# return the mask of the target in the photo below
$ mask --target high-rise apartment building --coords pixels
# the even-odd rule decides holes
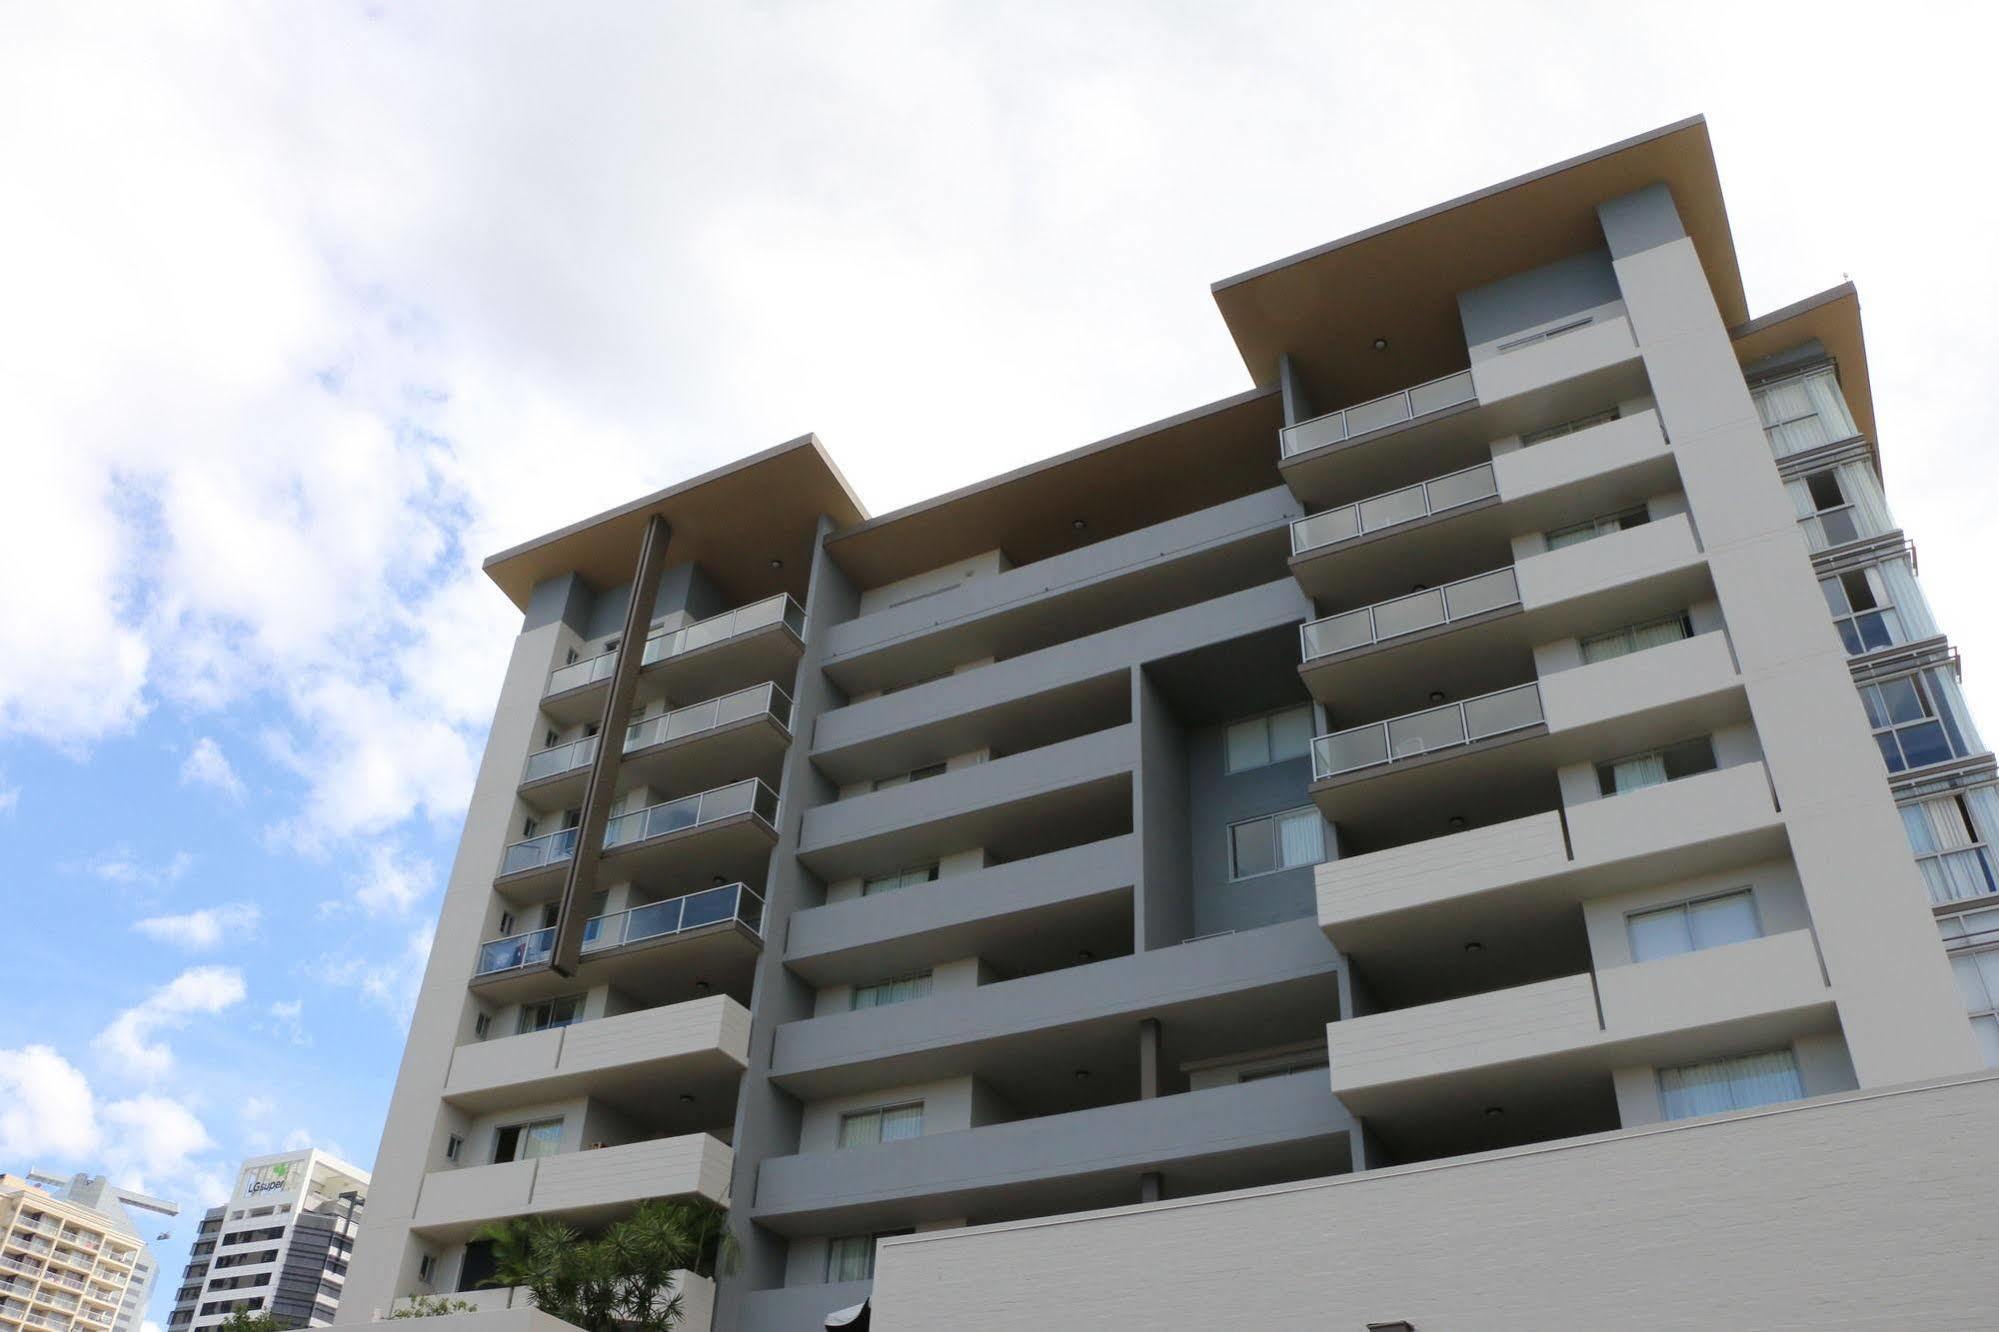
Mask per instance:
[[[80,1173],[61,1177],[30,1169],[26,1179],[55,1197],[90,1208],[111,1221],[138,1244],[137,1258],[114,1324],[113,1332],[139,1332],[158,1276],[159,1264],[146,1235],[158,1228],[159,1219],[179,1216],[178,1204],[114,1184],[106,1177]]]
[[[1162,1216],[1222,1191],[1378,1176],[1377,1206],[1422,1210],[1393,1170],[1572,1142],[1680,1143],[1680,1123],[1789,1103],[1832,1110],[1884,1088],[1970,1075],[1999,1051],[1978,945],[1994,896],[1995,776],[1885,500],[1856,296],[1848,286],[1754,319],[1747,308],[1704,121],[1683,122],[1217,284],[1216,297],[1255,388],[897,512],[868,518],[815,438],[776,448],[493,557],[487,571],[523,612],[395,1092],[349,1296],[353,1320],[421,1292],[504,1305],[479,1228],[523,1214],[594,1226],[653,1196],[727,1202],[743,1255],[718,1286],[687,1280],[695,1327],[806,1328],[868,1295],[876,1252],[947,1252],[967,1224],[1055,1235],[1036,1219],[1137,1203]],[[985,1293],[1031,1280],[996,1238],[957,1288]]]
[[[314,1327],[332,1324],[340,1306],[369,1185],[368,1173],[315,1148],[249,1158],[240,1166],[234,1191],[226,1204],[208,1209],[200,1225],[167,1325],[171,1332],[214,1328],[236,1312],[271,1315],[283,1327]]]
[[[140,1255],[140,1247],[125,1220],[56,1196],[15,1175],[0,1174],[0,1332],[112,1332]]]

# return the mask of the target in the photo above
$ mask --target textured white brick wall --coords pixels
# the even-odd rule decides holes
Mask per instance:
[[[873,1326],[882,1332],[940,1329],[1304,1329],[1359,1332],[1367,1322],[1406,1318],[1418,1332],[1503,1332],[1507,1329],[1811,1329],[1994,1328],[1999,1318],[1980,1246],[1992,1237],[1991,1179],[1999,1169],[1999,1074],[1859,1094],[1705,1121],[1661,1126],[1540,1147],[1265,1190],[886,1241],[878,1257]]]

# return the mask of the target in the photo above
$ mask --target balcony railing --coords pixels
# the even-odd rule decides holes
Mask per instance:
[[[649,635],[644,646],[641,664],[646,665],[782,622],[803,638],[805,621],[803,610],[786,594],[780,594],[674,630]],[[608,679],[615,667],[616,650],[566,664],[551,673],[545,693],[556,694]]]
[[[571,827],[542,835],[511,844],[506,848],[500,872],[503,876],[543,867],[569,859],[575,852],[579,829]]]
[[[1545,720],[1537,682],[1531,683],[1316,738],[1313,742],[1314,775],[1317,780],[1456,747],[1529,727]]]
[[[792,704],[788,695],[773,683],[765,683],[656,716],[630,725],[623,745],[626,753],[755,717],[769,715],[783,725],[789,726]]]
[[[1474,400],[1477,396],[1470,370],[1466,370],[1287,427],[1281,434],[1282,456],[1287,457],[1392,425],[1400,424]]]
[[[759,779],[751,778],[737,783],[614,817],[607,822],[604,838],[604,850],[634,844],[735,815],[754,812],[774,827],[778,802],[775,793]]]
[[[773,716],[780,724],[789,726],[792,704],[788,695],[773,683],[764,683],[631,724],[627,729],[622,751],[626,753],[761,715]],[[524,770],[523,783],[530,783],[585,767],[596,758],[598,736],[588,736],[530,754]]]
[[[1498,494],[1492,464],[1484,463],[1408,487],[1296,520],[1291,526],[1291,546],[1295,555],[1443,512]]]
[[[586,924],[581,949],[587,953],[684,932],[734,919],[760,934],[763,909],[762,896],[738,882],[590,919]],[[551,927],[488,942],[480,950],[475,975],[482,977],[538,965],[552,957],[556,931]]]
[[[1302,660],[1309,662],[1519,603],[1518,584],[1514,568],[1506,567],[1301,625]]]

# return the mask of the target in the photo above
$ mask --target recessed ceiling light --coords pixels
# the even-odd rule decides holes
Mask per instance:
[[[712,988],[710,982],[704,979],[698,979],[693,982],[693,987],[697,993],[708,993]]]
[[[1077,956],[1080,963],[1087,963],[1093,961],[1095,957],[1093,950],[1083,949],[1078,952]]]
[[[694,1103],[696,1099],[693,1094],[683,1092],[679,1094],[678,1099],[681,1103],[690,1104]]]
[[[1077,518],[1072,520],[1072,530],[1079,532],[1085,530],[1087,524],[1085,519]]]
[[[1467,821],[1465,817],[1461,815],[1452,815],[1448,820],[1448,826],[1454,831],[1460,831],[1465,829],[1467,825]]]
[[[1372,343],[1373,349],[1378,352],[1386,350],[1389,344],[1385,337],[1376,337]]]
[[[1087,1081],[1091,1076],[1089,1069],[1077,1069],[1074,1073],[1075,1079],[1079,1081]]]
[[[769,560],[769,567],[774,570],[778,570],[783,568],[783,559],[774,557]]]
[[[1481,942],[1475,940],[1464,943],[1464,951],[1469,954],[1475,954],[1483,951],[1483,946]]]
[[[1494,1105],[1485,1108],[1483,1113],[1488,1118],[1499,1118],[1504,1116],[1505,1112],[1503,1106]]]
[[[1438,690],[1434,690],[1429,692],[1429,701],[1434,704],[1440,703],[1444,702],[1446,697],[1443,691]]]

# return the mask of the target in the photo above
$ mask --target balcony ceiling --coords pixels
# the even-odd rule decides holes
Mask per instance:
[[[535,584],[573,570],[598,591],[630,582],[646,522],[654,513],[663,516],[672,528],[666,565],[697,562],[739,606],[784,591],[803,603],[821,514],[843,528],[861,522],[867,513],[815,435],[809,434],[493,555],[484,562],[485,571],[517,607],[524,609]]]
[[[1279,357],[1289,351],[1314,392],[1316,409],[1331,411],[1466,368],[1466,353],[1456,294],[1605,244],[1596,205],[1660,181],[1667,183],[1715,292],[1725,325],[1743,324],[1748,311],[1705,120],[1696,116],[1400,218],[1215,283],[1214,296],[1255,383],[1275,384]],[[1372,349],[1376,338],[1387,338],[1386,351]]]

